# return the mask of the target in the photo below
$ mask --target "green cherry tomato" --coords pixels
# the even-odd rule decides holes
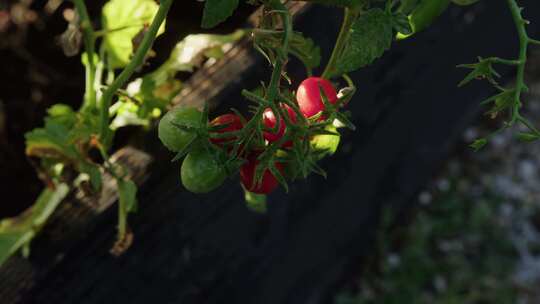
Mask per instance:
[[[160,121],[158,129],[158,136],[162,142],[170,151],[177,152],[184,150],[189,143],[196,137],[195,133],[184,130],[174,125],[175,124],[187,127],[195,128],[199,128],[203,126],[202,121],[202,112],[193,107],[179,107],[181,108],[176,108],[168,112]]]
[[[207,193],[217,188],[222,184],[226,177],[226,173],[224,168],[214,156],[212,152],[205,149],[198,149],[189,153],[184,160],[181,167],[181,179],[183,184],[186,189],[194,193]]]

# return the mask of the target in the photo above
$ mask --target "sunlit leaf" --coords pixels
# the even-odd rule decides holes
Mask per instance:
[[[134,51],[133,40],[144,28],[150,24],[156,14],[159,7],[157,3],[153,0],[111,0],[104,5],[102,13],[103,26],[105,31],[107,32],[104,38],[104,42],[108,55],[109,63],[112,68],[120,68],[127,65]],[[158,35],[164,32],[165,26],[164,22],[158,31]]]

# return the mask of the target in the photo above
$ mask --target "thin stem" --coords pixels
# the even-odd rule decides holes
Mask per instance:
[[[344,10],[344,16],[340,31],[337,38],[336,43],[333,50],[330,58],[322,74],[322,78],[331,78],[335,72],[336,67],[335,67],[344,47],[350,33],[350,29],[358,13],[358,9],[346,8]]]
[[[124,201],[124,200],[119,199],[118,202],[118,240],[120,241],[125,239],[127,231],[127,207]],[[120,183],[124,182],[120,179],[117,179],[117,187],[120,188]]]
[[[533,44],[540,45],[540,40],[538,40],[530,38],[529,41],[532,45]]]
[[[496,57],[489,57],[491,58],[486,58],[485,61],[489,61],[493,63],[503,64],[511,66],[517,66],[521,64],[522,62],[519,60],[514,60],[504,59]]]
[[[173,1],[174,0],[162,0],[157,13],[152,22],[139,47],[135,53],[131,61],[105,91],[101,99],[101,128],[100,133],[101,141],[105,143],[107,147],[110,143],[109,110],[115,92],[124,85],[139,66],[142,65],[147,54],[154,42],[161,25],[165,19]]]
[[[521,102],[520,100],[522,91],[526,87],[524,83],[525,66],[527,59],[527,51],[530,40],[527,34],[525,27],[526,22],[523,18],[521,14],[521,8],[517,4],[515,0],[507,0],[518,34],[519,38],[519,44],[520,48],[517,69],[516,86],[514,98],[514,103],[511,115],[511,119],[510,124],[515,123],[519,116],[519,110],[521,106]]]
[[[527,127],[530,131],[534,133],[535,135],[540,137],[540,131],[526,119],[523,116],[519,115],[517,119],[520,122]]]
[[[282,41],[282,47],[280,48],[268,88],[267,94],[267,98],[270,103],[274,102],[279,93],[279,86],[284,65],[287,59],[289,48],[289,42],[292,32],[292,24],[291,20],[290,15],[286,7],[278,0],[272,2],[272,7],[278,12],[282,19],[284,29]]]
[[[82,23],[80,23],[83,33],[86,54],[88,62],[85,66],[86,71],[85,100],[83,107],[96,107],[95,75],[96,67],[94,59],[95,55],[95,33],[85,5],[84,0],[73,0],[76,9]]]

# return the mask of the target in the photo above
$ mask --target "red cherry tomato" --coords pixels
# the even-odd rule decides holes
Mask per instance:
[[[263,137],[270,142],[274,142],[278,141],[282,138],[285,133],[286,127],[284,119],[281,116],[280,121],[279,131],[278,129],[277,132],[263,131]],[[268,128],[273,128],[276,126],[277,120],[276,116],[275,116],[273,111],[269,107],[263,111],[263,124]],[[296,123],[296,114],[292,108],[285,104],[279,105],[284,109],[285,109],[290,119],[294,123]],[[287,147],[292,146],[292,141],[288,141],[282,146]]]
[[[262,180],[260,185],[256,186],[255,177],[255,172],[259,162],[257,159],[257,155],[253,155],[248,158],[248,162],[240,168],[240,173],[241,181],[244,186],[248,191],[259,194],[267,194],[271,192],[276,189],[279,183],[275,177],[268,168],[264,171]],[[283,172],[283,167],[281,163],[276,163],[276,168],[281,172]]]
[[[307,118],[311,117],[324,110],[324,104],[322,101],[321,93],[319,87],[320,86],[323,90],[330,103],[335,104],[338,99],[336,90],[328,80],[318,77],[309,77],[300,84],[296,93],[296,97],[301,113]]]
[[[218,133],[224,133],[241,130],[243,126],[241,119],[237,115],[233,114],[224,114],[213,119],[210,123],[211,126],[222,126],[227,125],[227,126],[214,132]],[[229,138],[210,138],[211,142],[219,146],[226,142],[234,141],[236,138],[234,135]]]

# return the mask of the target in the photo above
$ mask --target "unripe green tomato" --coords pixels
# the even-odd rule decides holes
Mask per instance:
[[[165,114],[160,121],[158,129],[158,136],[162,142],[170,151],[179,152],[185,149],[186,147],[197,135],[193,132],[189,132],[176,127],[173,123],[183,126],[195,128],[199,128],[202,127],[202,112],[193,107],[180,107],[172,110]]]
[[[196,149],[188,154],[184,160],[181,167],[181,177],[182,183],[186,189],[194,193],[207,193],[219,187],[224,181],[226,177],[226,173],[224,168],[217,160],[212,153],[212,152],[205,149]]]
[[[453,0],[451,1],[455,4],[464,6],[471,5],[479,1],[480,0]]]

